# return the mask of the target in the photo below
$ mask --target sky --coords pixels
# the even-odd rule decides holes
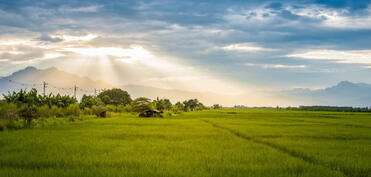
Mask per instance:
[[[218,93],[238,94],[263,90],[284,90],[296,88],[325,88],[344,80],[359,82],[371,83],[371,0],[365,0],[292,0],[280,1],[258,0],[253,1],[243,0],[228,1],[216,0],[173,0],[131,1],[105,0],[71,1],[42,0],[34,1],[20,0],[14,1],[0,0],[0,76],[6,76],[29,65],[39,68],[57,67],[62,70],[119,85],[133,84],[196,91],[210,91]]]

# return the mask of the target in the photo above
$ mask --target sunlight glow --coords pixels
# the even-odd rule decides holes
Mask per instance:
[[[62,50],[72,52],[82,55],[91,56],[110,56],[119,57],[119,59],[133,58],[134,59],[144,59],[153,58],[149,51],[145,50],[142,46],[136,46],[132,46],[131,47],[127,49],[119,48],[65,48]]]
[[[46,53],[43,58],[46,59],[58,58],[59,57],[65,56],[65,55],[58,53]]]
[[[66,41],[89,41],[97,37],[97,35],[91,34],[87,34],[89,35],[81,36],[73,36],[67,35],[57,36],[55,37],[59,37],[65,40]]]

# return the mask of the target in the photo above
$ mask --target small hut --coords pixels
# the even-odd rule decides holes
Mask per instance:
[[[102,111],[98,113],[96,113],[97,118],[98,117],[104,118],[107,117],[107,111]]]
[[[164,117],[161,115],[163,112],[164,111],[160,111],[156,109],[152,109],[154,110],[148,110],[138,115],[141,117]]]

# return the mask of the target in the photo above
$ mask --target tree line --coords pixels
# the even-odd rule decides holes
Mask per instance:
[[[169,99],[158,99],[153,100],[143,97],[132,99],[128,92],[118,88],[111,89],[105,90],[95,96],[89,95],[83,95],[80,101],[71,96],[63,96],[59,94],[55,95],[54,94],[44,95],[39,94],[36,89],[32,89],[29,91],[24,90],[9,92],[0,99],[0,122],[6,122],[5,125],[0,125],[0,130],[5,128],[16,128],[14,122],[24,121],[22,125],[18,125],[18,128],[26,128],[31,126],[32,120],[42,117],[46,118],[51,117],[64,117],[73,116],[94,115],[97,117],[105,117],[110,115],[124,112],[136,114],[143,117],[162,117],[162,113],[166,112],[167,115],[178,114],[184,112],[208,109],[203,103],[196,99],[192,99],[174,103],[173,105]],[[148,116],[147,112],[155,112],[159,114],[151,114]]]
[[[265,109],[276,110],[274,109],[281,110],[296,110],[301,111],[299,110],[306,111],[322,111],[341,112],[371,112],[371,107],[358,107],[340,106],[308,106],[290,107],[292,106],[286,107],[278,107],[280,106],[272,107],[250,107],[242,105],[236,105],[232,108],[235,109]]]

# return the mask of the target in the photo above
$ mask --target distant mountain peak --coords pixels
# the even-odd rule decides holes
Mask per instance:
[[[15,72],[10,76],[7,77],[12,77],[22,74],[20,75],[31,73],[39,70],[35,67],[31,66],[28,66],[25,68]]]
[[[33,66],[28,66],[24,69],[22,70],[37,70],[37,68]]]
[[[352,87],[367,88],[371,88],[371,85],[366,83],[355,83],[348,81],[342,81],[340,82],[336,85],[331,88],[337,87],[335,88],[347,88]]]
[[[337,86],[348,85],[354,85],[354,83],[349,81],[342,81],[338,83]]]

